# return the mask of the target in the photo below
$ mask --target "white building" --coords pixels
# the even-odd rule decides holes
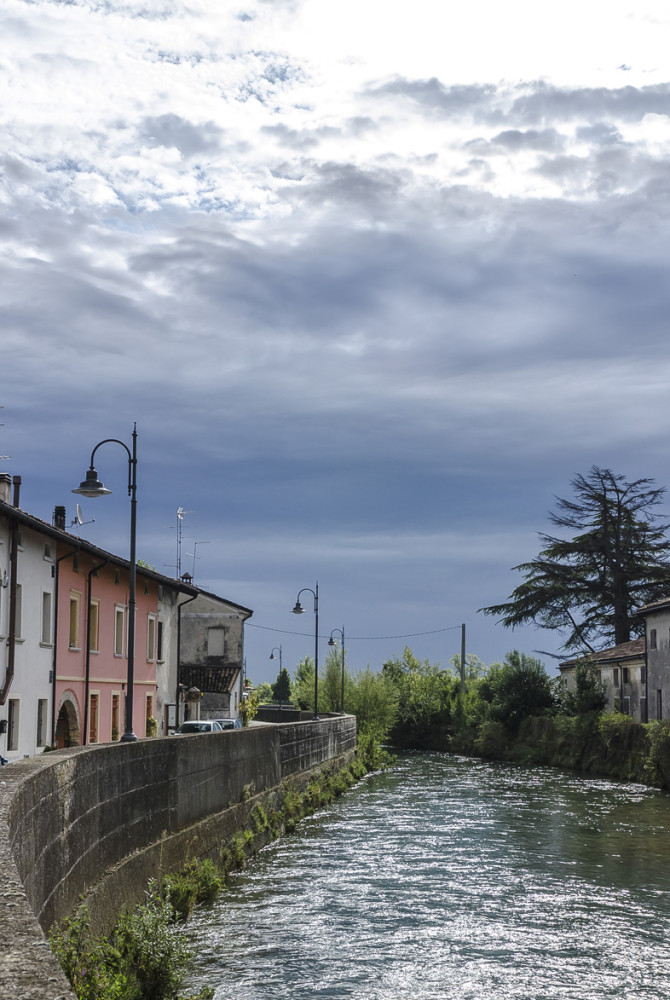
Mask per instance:
[[[13,477],[14,495],[12,504],[12,478],[4,473],[0,475],[0,754],[10,761],[40,753],[49,742],[52,729],[54,658],[54,626],[56,607],[55,573],[56,561],[56,544],[45,524],[45,532],[25,525],[13,513],[19,502],[20,476]]]

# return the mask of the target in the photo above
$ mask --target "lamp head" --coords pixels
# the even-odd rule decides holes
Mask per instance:
[[[336,640],[335,640],[332,635],[329,639],[327,644],[330,646],[336,646]]]
[[[292,613],[297,614],[301,614],[305,613],[305,609],[302,606],[299,600],[297,600],[295,606],[292,610]]]
[[[276,658],[273,651],[268,658],[272,660]]]
[[[81,482],[79,487],[72,490],[73,493],[82,495],[90,498],[94,498],[110,494],[112,491],[106,488],[98,478],[98,474],[92,465],[87,471],[85,481]]]

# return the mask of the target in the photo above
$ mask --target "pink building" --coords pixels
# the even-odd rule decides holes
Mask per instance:
[[[58,747],[118,740],[125,730],[125,710],[128,664],[128,626],[129,562],[71,536],[67,543],[61,535],[57,573],[55,709],[55,742]],[[170,694],[165,688],[163,667],[173,654],[164,647],[165,590],[172,591],[175,613],[180,595],[191,597],[198,591],[186,584],[138,566],[136,582],[136,607],[132,731],[139,737],[162,735],[166,730]]]

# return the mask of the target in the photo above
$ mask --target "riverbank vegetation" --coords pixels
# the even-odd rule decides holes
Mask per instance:
[[[229,875],[242,867],[262,847],[282,834],[292,832],[300,820],[333,801],[370,771],[384,764],[387,758],[371,732],[363,739],[356,756],[345,766],[324,766],[302,790],[294,781],[283,783],[274,799],[274,806],[260,800],[251,808],[247,825],[222,846],[215,860],[191,858],[181,872],[168,874],[149,883],[144,903],[121,915],[109,936],[98,937],[93,934],[87,908],[83,905],[74,915],[52,929],[49,940],[78,1000],[179,1000],[193,957],[179,931],[179,924],[188,917],[196,905],[210,903],[225,889]],[[214,990],[205,988],[187,1000],[211,1000]],[[246,788],[241,800],[253,801],[254,788]]]
[[[637,723],[626,715],[602,713],[607,700],[597,669],[588,657],[577,660],[574,687],[569,691],[559,677],[550,678],[540,659],[515,650],[508,652],[501,663],[486,664],[474,655],[467,656],[462,684],[459,656],[453,657],[446,669],[417,658],[407,646],[401,657],[389,659],[377,673],[368,668],[353,677],[344,670],[345,710],[357,716],[359,743],[368,756],[371,768],[384,765],[384,748],[445,751],[489,758],[570,768],[585,773],[639,782],[670,790],[670,722]],[[330,651],[319,686],[319,712],[339,711],[342,685],[341,651]],[[314,695],[314,663],[308,657],[299,664],[290,692],[292,703],[312,710]]]

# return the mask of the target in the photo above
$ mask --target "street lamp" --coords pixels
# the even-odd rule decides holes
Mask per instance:
[[[344,699],[345,677],[345,638],[344,625],[342,629],[334,628],[331,632],[328,644],[329,646],[334,647],[337,645],[336,641],[333,637],[335,632],[339,632],[341,637],[342,653],[342,668],[341,691],[341,714],[344,715]]]
[[[315,689],[314,720],[319,721],[318,710],[318,582],[316,582],[314,591],[310,588],[303,588],[298,593],[295,605],[291,612],[295,614],[303,614],[305,611],[300,602],[300,597],[303,592],[309,592],[313,595],[314,601],[315,629]]]
[[[279,653],[280,674],[282,670],[282,647],[280,646],[278,647],[273,647],[270,654],[269,659],[272,660],[276,659],[274,654],[276,649]]]
[[[132,452],[123,441],[116,439],[106,439],[98,443],[91,453],[90,466],[86,474],[86,479],[72,492],[90,498],[94,498],[110,494],[112,491],[106,488],[100,480],[94,466],[94,456],[100,446],[107,443],[117,443],[124,448],[128,456],[128,494],[131,500],[130,544],[129,594],[128,607],[128,642],[126,710],[125,731],[120,740],[126,742],[135,742],[138,738],[133,730],[134,657],[135,653],[136,560],[136,475],[137,459],[136,454],[137,434],[135,422],[132,434]]]

